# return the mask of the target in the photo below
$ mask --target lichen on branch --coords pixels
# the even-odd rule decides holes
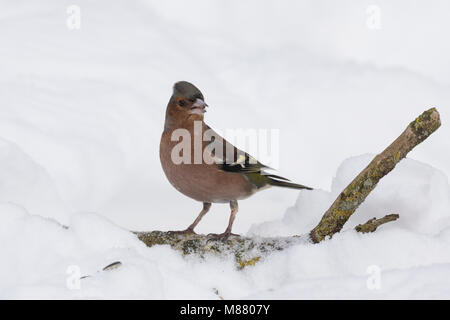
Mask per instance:
[[[215,240],[207,235],[197,234],[183,234],[171,232],[155,231],[150,232],[134,232],[138,237],[138,239],[142,241],[149,247],[156,245],[168,245],[173,249],[180,251],[185,255],[192,254],[196,254],[202,256],[219,254],[232,256],[240,269],[246,266],[253,265],[266,255],[271,252],[284,249],[294,244],[308,241],[307,237],[303,236],[267,238],[254,237],[254,238],[231,236],[225,241]]]
[[[354,229],[358,232],[364,233],[368,233],[376,231],[379,226],[386,223],[397,220],[400,216],[397,214],[389,214],[391,215],[387,215],[384,217],[379,219],[373,218],[367,221],[366,223],[357,225]]]

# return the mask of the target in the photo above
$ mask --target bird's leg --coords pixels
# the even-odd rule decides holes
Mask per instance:
[[[187,229],[179,231],[170,231],[171,233],[182,234],[195,234],[194,229],[206,213],[210,210],[211,206],[211,203],[205,202],[203,204],[203,209],[195,220]]]
[[[231,211],[228,226],[224,233],[218,234],[211,234],[207,235],[209,236],[214,240],[226,240],[228,239],[230,235],[239,236],[239,235],[231,233],[233,223],[236,215],[238,211],[238,203],[236,200],[232,200],[231,202],[230,200],[230,205]]]
[[[187,230],[191,230],[193,232],[194,229],[201,220],[206,213],[210,210],[212,204],[210,203],[204,202],[203,204],[203,208],[199,215],[198,216],[194,221],[187,229]]]

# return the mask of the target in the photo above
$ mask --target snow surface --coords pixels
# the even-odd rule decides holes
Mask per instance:
[[[0,257],[0,298],[218,298],[214,291],[227,298],[450,298],[450,193],[447,177],[450,173],[450,130],[446,119],[450,119],[450,55],[448,1],[397,1],[375,0],[381,11],[381,30],[366,28],[366,8],[375,1],[286,1],[281,2],[233,1],[76,1],[81,9],[81,30],[69,30],[66,25],[68,1],[44,0],[38,3],[0,0]],[[233,263],[213,256],[203,260],[182,256],[166,247],[147,248],[126,230],[182,229],[190,224],[202,206],[181,195],[168,184],[159,165],[158,145],[172,83],[186,79],[201,88],[210,107],[205,118],[216,129],[239,128],[280,129],[280,172],[294,181],[317,188],[313,192],[270,189],[242,202],[233,231],[258,235],[287,235],[307,232],[353,176],[370,161],[370,155],[348,157],[383,150],[421,111],[436,105],[444,125],[385,178],[353,216],[342,233],[318,245],[303,244],[272,255],[254,267],[237,271]],[[215,205],[197,228],[201,233],[222,232],[228,220],[228,206]],[[361,235],[351,229],[358,223],[390,213],[400,213],[399,221],[382,226],[375,234]],[[69,266],[78,266],[82,275],[94,275],[81,281],[81,289],[68,289]],[[374,265],[381,271],[380,289],[370,289],[367,283]],[[117,259],[124,263],[120,268],[107,272],[96,272]]]
[[[402,216],[398,221],[381,227],[374,234],[360,234],[350,228],[317,245],[304,243],[270,255],[253,267],[238,270],[231,259],[209,256],[204,259],[190,256],[184,258],[167,246],[148,248],[131,233],[99,215],[86,213],[75,214],[70,217],[69,229],[64,228],[54,220],[27,213],[23,208],[12,204],[1,204],[2,220],[0,227],[0,254],[4,259],[0,267],[0,298],[68,298],[125,298],[218,299],[218,294],[225,299],[248,298],[281,299],[304,298],[450,298],[450,224],[448,211],[450,198],[450,188],[447,180],[439,170],[407,158],[397,171],[381,183],[351,220],[383,215],[385,206],[389,204]],[[317,190],[311,193],[301,192],[296,208],[289,209],[281,221],[266,222],[251,229],[259,234],[289,234],[299,230],[308,231],[329,203],[333,193]],[[344,184],[370,157],[362,156],[343,162],[332,185]],[[81,280],[77,288],[66,284],[74,276],[92,275]],[[373,275],[371,267],[379,271],[378,286],[374,288],[368,283]],[[116,270],[97,272],[114,261],[121,261],[122,265]],[[447,204],[446,210],[434,204]],[[73,266],[77,266],[79,273],[73,273]],[[418,197],[420,201],[410,202]],[[404,185],[409,182],[409,189]]]

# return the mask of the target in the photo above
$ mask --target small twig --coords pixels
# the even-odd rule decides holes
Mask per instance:
[[[397,214],[389,214],[384,217],[379,219],[373,218],[367,221],[366,223],[357,225],[354,229],[358,232],[365,233],[374,232],[380,225],[393,221],[397,220],[400,216]]]

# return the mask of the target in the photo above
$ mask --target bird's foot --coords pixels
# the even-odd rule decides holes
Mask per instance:
[[[240,237],[240,235],[225,231],[226,232],[220,233],[222,234],[217,234],[211,233],[206,236],[209,237],[208,241],[216,240],[223,241],[227,241],[230,236],[239,237]]]
[[[168,233],[178,235],[184,235],[191,234],[196,235],[195,231],[192,229],[188,228],[184,230],[174,231],[168,231]]]

